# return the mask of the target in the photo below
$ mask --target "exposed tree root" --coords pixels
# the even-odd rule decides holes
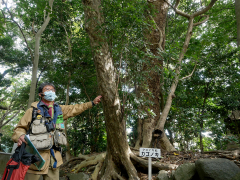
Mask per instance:
[[[133,166],[134,169],[130,168],[130,165],[127,167],[123,166],[123,168],[128,168],[127,170],[122,169],[116,166],[114,162],[110,159],[107,159],[107,164],[105,158],[104,164],[101,171],[100,170],[99,176],[101,180],[112,180],[110,179],[117,180],[139,180],[139,179],[136,172],[136,175],[133,175],[136,171],[134,167],[133,164],[129,163]]]
[[[114,172],[114,176],[118,178],[117,179],[121,180],[125,180],[125,179],[121,177],[118,173]]]
[[[73,158],[63,164],[62,165],[62,166],[66,166],[68,164],[72,161],[79,160],[86,160],[81,157],[75,157],[77,158]]]
[[[93,172],[95,170],[96,166],[90,166],[87,170],[86,172],[89,173]]]
[[[212,153],[220,155],[225,158],[234,160],[235,159],[239,159],[240,157],[240,149],[235,149],[237,150],[229,151],[225,151],[221,150],[223,151],[219,150],[213,151],[207,151],[203,153],[205,154],[210,154]]]
[[[75,166],[72,170],[72,172],[77,173],[82,169],[82,168],[91,166],[96,165],[96,166],[91,178],[92,180],[96,180],[97,178],[97,176],[101,168],[106,155],[106,153],[102,153],[94,156],[82,155],[80,154],[78,158],[81,159],[85,160],[83,161],[79,164]]]
[[[117,174],[116,169],[116,168],[114,164],[110,159],[107,164],[105,160],[104,163],[103,168],[100,172],[101,179],[105,180],[106,178],[106,180],[111,179],[117,179],[118,172]]]
[[[103,162],[102,160],[101,162],[99,162],[95,168],[95,169],[92,175],[91,174],[91,179],[93,180],[97,180],[97,175],[98,177],[99,172],[101,169]]]
[[[75,160],[82,160],[82,162],[81,163],[76,165],[72,170],[72,172],[77,173],[83,169],[84,168],[88,167],[87,171],[86,168],[85,171],[89,172],[93,172],[91,176],[91,180],[97,180],[98,176],[102,173],[102,175],[101,179],[115,179],[124,180],[124,176],[125,178],[127,176],[122,174],[122,170],[115,166],[113,162],[108,162],[108,164],[104,164],[104,161],[106,157],[106,152],[103,153],[94,155],[81,155],[80,153],[79,157],[71,159],[62,165],[65,166],[69,163]],[[146,172],[148,169],[148,161],[147,159],[142,157],[138,157],[138,150],[133,148],[131,153],[130,151],[130,159],[134,166],[140,171]],[[169,170],[176,169],[178,165],[172,164],[161,163],[157,161],[156,162],[153,158],[152,165],[152,170],[157,172],[160,170]],[[101,168],[106,169],[102,172],[100,172]],[[129,176],[130,179],[135,179],[135,177],[130,178]]]
[[[99,179],[104,180],[111,180],[109,179],[118,180],[127,180],[125,179],[138,180],[142,173],[147,175],[148,167],[148,158],[139,157],[139,153],[138,149],[131,148],[131,151],[129,152],[130,158],[130,163],[134,165],[138,173],[138,177],[134,176],[129,176],[130,173],[125,170],[127,169],[131,171],[135,170],[129,166],[126,162],[121,166],[115,162],[114,163],[110,157],[107,161],[104,153],[100,154],[88,155],[78,155],[80,157],[74,158],[63,164],[65,166],[67,166],[62,169],[66,172],[67,168],[69,173],[72,168],[70,170],[69,168],[74,166],[82,168],[78,170],[83,170],[83,168],[85,173],[91,174],[91,180],[95,180]],[[175,169],[180,165],[186,163],[194,163],[196,160],[204,158],[226,158],[230,160],[240,167],[240,156],[239,158],[240,151],[239,149],[232,151],[212,151],[204,152],[204,154],[197,152],[171,152],[163,153],[161,159],[152,158],[152,171],[154,174],[159,172],[159,170],[171,170]],[[80,163],[77,166],[76,163]]]

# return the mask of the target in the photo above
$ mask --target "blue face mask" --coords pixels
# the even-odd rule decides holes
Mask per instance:
[[[45,93],[44,91],[44,96],[45,94],[44,99],[46,99],[48,101],[54,101],[57,96],[56,96],[55,92],[51,91],[46,91]]]

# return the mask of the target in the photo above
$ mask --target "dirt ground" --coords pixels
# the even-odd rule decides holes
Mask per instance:
[[[239,153],[240,155],[240,148],[239,150],[231,151],[212,151],[206,152],[202,154],[198,152],[168,152],[162,153],[162,157],[161,159],[157,159],[153,158],[152,161],[158,161],[163,163],[179,165],[186,163],[194,163],[196,160],[206,158],[214,159],[215,158],[224,158],[228,159],[232,161],[240,168],[240,158]],[[72,161],[64,166],[61,167],[61,169],[60,176],[64,176],[68,173],[71,173],[71,171],[74,167],[77,164],[81,163],[81,160],[74,160],[76,161]],[[138,172],[138,176],[139,176],[141,180],[146,180],[148,179],[148,175],[145,171],[145,173],[141,172]],[[94,167],[90,168],[81,169],[83,170],[81,171],[90,175],[94,171]],[[156,180],[157,174],[152,174],[152,180]],[[171,173],[170,169],[168,173]]]

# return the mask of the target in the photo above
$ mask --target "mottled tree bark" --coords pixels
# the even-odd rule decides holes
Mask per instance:
[[[143,109],[149,115],[145,118],[143,120],[142,126],[138,126],[138,133],[139,133],[137,142],[134,148],[145,147],[152,147],[152,133],[157,123],[160,118],[160,114],[163,108],[162,106],[163,100],[161,94],[162,86],[161,88],[162,80],[162,75],[161,70],[159,71],[153,70],[156,66],[159,70],[163,68],[163,61],[156,58],[150,58],[149,61],[150,61],[149,65],[145,64],[142,71],[148,72],[146,77],[147,81],[147,88],[142,87],[141,90],[145,97],[146,97],[153,103],[144,106]],[[152,28],[148,29],[145,33],[146,38],[148,46],[152,54],[156,56],[160,56],[159,50],[165,50],[165,34],[166,20],[168,9],[168,3],[164,0],[158,0],[154,1],[148,0],[148,4],[151,9],[157,12],[152,17],[148,10],[146,13],[146,17],[150,23],[150,20],[153,24]],[[165,135],[161,141],[163,145],[158,144],[158,148],[163,148],[175,150],[171,143],[169,142],[167,137]],[[151,115],[148,111],[150,108],[155,115]],[[140,127],[142,128],[140,131]]]
[[[107,42],[105,38],[104,28],[102,25],[104,21],[101,10],[101,0],[83,0],[85,19],[85,28],[89,36],[91,45],[93,51],[94,57],[94,61],[96,68],[99,91],[102,96],[103,109],[105,118],[107,135],[107,152],[106,157],[99,175],[100,179],[121,179],[120,174],[128,179],[138,179],[136,170],[130,159],[130,153],[131,151],[128,144],[125,123],[123,119],[121,109],[119,95],[117,90],[117,86],[115,80],[115,75],[113,62],[110,54],[109,49]]]

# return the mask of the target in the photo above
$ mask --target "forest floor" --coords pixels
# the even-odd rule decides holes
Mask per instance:
[[[240,155],[240,148],[239,150],[231,151],[210,151],[202,153],[198,152],[178,152],[180,151],[174,152],[168,152],[162,153],[161,157],[163,158],[159,159],[152,158],[152,161],[156,161],[167,164],[174,164],[178,166],[185,163],[194,163],[196,160],[201,159],[208,158],[212,159],[217,158],[224,158],[228,159],[232,161],[240,168],[240,158],[239,153]],[[61,171],[60,176],[64,176],[68,173],[71,173],[73,168],[78,164],[82,162],[82,160],[75,160],[68,163],[65,163],[64,166],[61,166]],[[147,180],[149,175],[145,172],[138,172],[138,176],[139,176],[141,180]],[[91,176],[92,172],[93,172],[94,168],[83,168],[81,172],[83,172]],[[153,172],[152,177],[153,180],[155,180],[158,174],[157,174]],[[171,172],[171,170],[169,170],[169,175]]]

